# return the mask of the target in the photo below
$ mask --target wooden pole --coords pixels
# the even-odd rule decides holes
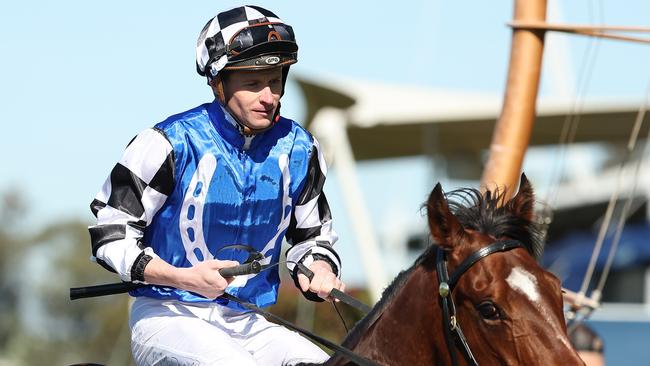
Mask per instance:
[[[645,33],[650,33],[650,27],[634,26],[619,26],[597,25],[585,25],[563,24],[539,22],[509,22],[509,26],[516,29],[533,29],[568,33],[615,40],[626,41],[641,43],[650,44],[650,38],[646,37],[629,36],[618,34],[614,32]]]
[[[513,28],[536,29],[571,32],[576,33],[580,31],[607,32],[618,32],[641,33],[650,33],[650,26],[631,26],[609,25],[574,24],[556,23],[551,23],[536,21],[515,21],[507,23],[507,25]]]
[[[513,33],[508,76],[504,101],[501,114],[495,128],[491,143],[489,157],[481,181],[482,189],[493,190],[497,188],[507,188],[511,195],[516,187],[535,118],[535,106],[538,90],[542,60],[544,37],[544,30],[520,29],[514,28]],[[546,14],[546,0],[515,0],[514,15],[514,22],[544,22]]]

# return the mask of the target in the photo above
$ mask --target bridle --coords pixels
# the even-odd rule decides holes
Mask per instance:
[[[459,279],[467,270],[480,260],[494,253],[507,251],[524,246],[519,241],[508,239],[504,239],[482,248],[474,252],[459,265],[450,277],[448,273],[446,251],[438,245],[436,262],[439,291],[443,313],[443,325],[446,343],[453,365],[458,366],[458,361],[454,345],[462,354],[469,365],[478,366],[477,362],[458,323],[452,294],[453,290]]]

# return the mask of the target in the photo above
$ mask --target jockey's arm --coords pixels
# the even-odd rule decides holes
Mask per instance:
[[[214,299],[223,294],[227,285],[235,279],[232,277],[223,278],[219,273],[219,269],[237,265],[240,263],[233,261],[209,260],[200,262],[191,267],[185,268],[176,267],[157,257],[150,260],[144,270],[144,276],[146,283],[172,287],[193,292],[210,299]]]
[[[91,209],[97,220],[97,224],[89,227],[93,258],[107,270],[117,273],[124,282],[145,283],[144,270],[151,261],[160,260],[152,248],[142,242],[144,231],[166,200],[174,184],[174,174],[173,150],[170,143],[162,133],[154,129],[146,129],[137,135],[129,144],[91,204]]]
[[[147,247],[141,243],[145,228],[165,201],[169,192],[162,187],[172,187],[174,183],[174,164],[171,144],[162,133],[153,129],[146,129],[139,134],[130,143],[91,205],[93,212],[97,218],[97,225],[90,227],[93,251],[96,260],[108,270],[118,273],[123,281],[145,283],[172,287],[193,292],[205,297],[213,299],[223,294],[225,288],[233,278],[223,278],[217,271],[221,268],[233,266],[238,262],[213,260],[205,261],[189,268],[180,268],[173,266],[157,256],[150,247]],[[143,181],[143,177],[152,177],[157,175],[158,183],[151,189],[150,178]],[[139,158],[146,155],[147,159]],[[144,182],[147,188],[142,188]]]
[[[340,279],[341,267],[341,261],[333,246],[338,238],[332,227],[332,220],[330,210],[323,189],[327,169],[324,158],[319,148],[318,140],[314,139],[309,160],[308,174],[305,179],[304,187],[293,209],[291,223],[286,234],[286,238],[291,247],[287,252],[288,267],[297,287],[301,289],[306,298],[313,301],[323,301],[334,287],[342,291],[344,286]],[[299,274],[297,263],[301,263],[315,273],[311,281],[303,274]]]

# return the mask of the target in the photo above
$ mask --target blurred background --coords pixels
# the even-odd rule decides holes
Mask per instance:
[[[131,363],[127,323],[128,296],[124,295],[70,302],[67,288],[116,281],[116,277],[89,261],[90,246],[87,228],[93,218],[88,206],[132,136],[169,116],[213,99],[207,84],[195,71],[194,48],[199,31],[212,16],[241,2],[106,1],[28,1],[0,3],[0,115],[2,149],[0,181],[0,365],[73,364],[81,361],[123,366]],[[399,271],[408,268],[428,244],[425,218],[419,208],[437,181],[448,191],[461,186],[477,187],[503,98],[511,41],[512,2],[465,2],[434,0],[387,2],[332,1],[324,2],[258,1],[294,27],[300,48],[298,64],[293,66],[283,101],[283,115],[305,124],[325,146],[330,170],[325,188],[340,238],[337,248],[344,261],[343,278],[353,294],[372,304]],[[523,168],[537,191],[539,218],[548,225],[548,246],[543,261],[573,292],[581,289],[596,242],[603,244],[589,289],[597,288],[608,258],[612,258],[612,269],[602,287],[603,303],[589,321],[604,339],[608,364],[645,365],[650,357],[650,256],[648,136],[647,116],[632,150],[625,148],[640,110],[648,105],[650,45],[547,33],[536,124]],[[548,0],[547,21],[585,24],[648,25],[648,0]],[[335,341],[346,334],[330,305],[305,303],[287,280],[274,311]],[[360,316],[344,308],[348,324]],[[609,230],[601,229],[603,222],[611,221]]]

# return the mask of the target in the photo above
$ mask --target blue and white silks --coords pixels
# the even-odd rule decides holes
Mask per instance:
[[[340,262],[332,247],[337,238],[331,227],[331,216],[322,188],[327,170],[317,141],[296,122],[282,118],[270,129],[252,137],[243,136],[231,116],[215,101],[171,117],[137,136],[132,142],[109,178],[92,205],[99,224],[90,228],[93,241],[93,253],[100,263],[119,273],[124,280],[136,280],[138,269],[144,270],[143,258],[157,256],[176,267],[189,267],[201,261],[214,258],[245,261],[249,253],[230,249],[220,249],[232,244],[248,245],[265,255],[265,263],[277,263],[285,236],[291,247],[287,254],[288,259],[297,261],[316,253],[327,256],[340,274]],[[279,282],[278,267],[254,275],[240,276],[227,288],[227,292],[259,306],[275,304]],[[187,291],[156,286],[149,286],[133,291],[132,295],[192,302],[212,301]],[[127,209],[133,202],[120,201],[139,199],[142,207]],[[238,304],[226,304],[237,309]]]

